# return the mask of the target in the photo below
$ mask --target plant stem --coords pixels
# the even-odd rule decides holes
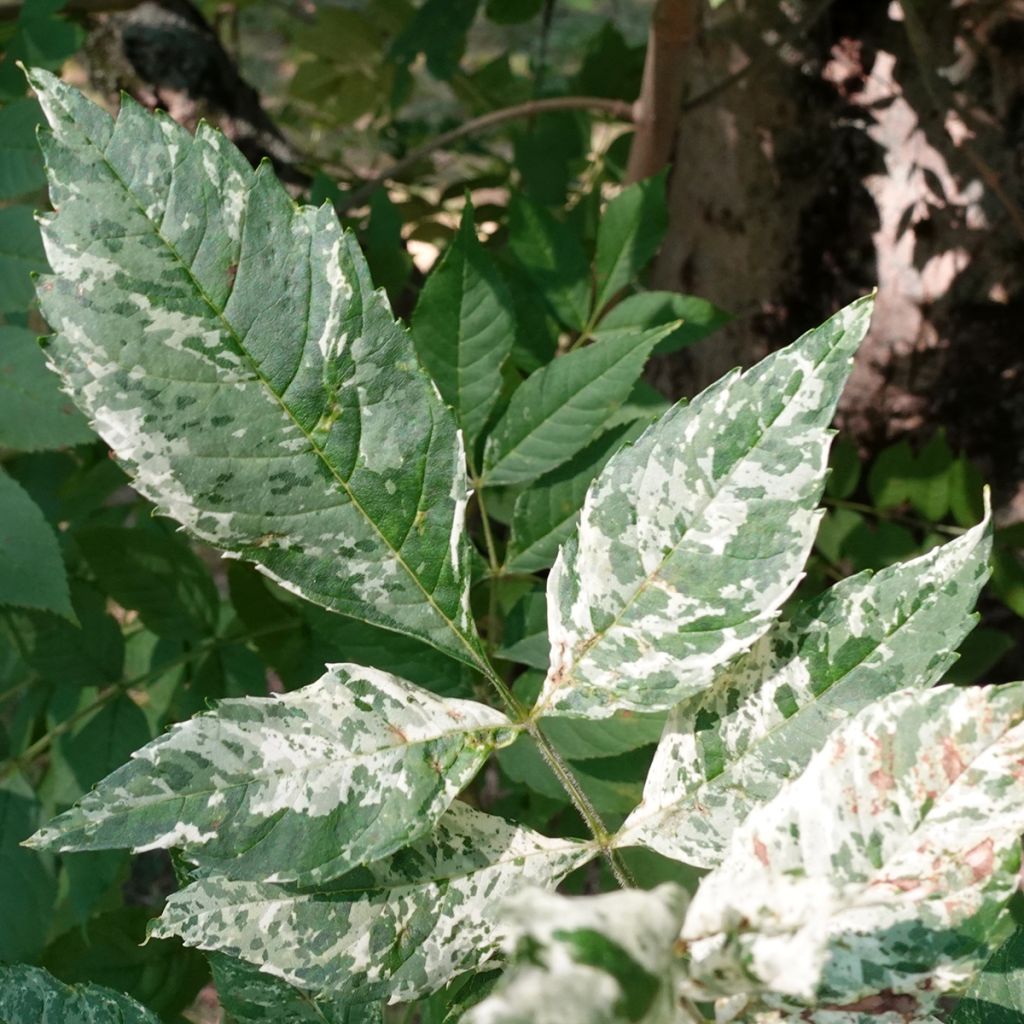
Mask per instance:
[[[493,111],[465,122],[458,127],[443,133],[416,148],[343,198],[337,207],[339,213],[365,204],[378,188],[388,181],[399,176],[426,156],[465,137],[488,129],[508,121],[536,115],[544,112],[574,110],[594,110],[626,122],[633,122],[633,107],[628,102],[600,97],[582,96],[567,96],[538,99]]]
[[[480,514],[489,566],[493,575],[501,575],[501,562],[498,556],[490,518],[488,514],[484,497],[484,487],[478,476],[474,473],[472,477],[472,483]]]
[[[56,725],[19,754],[0,763],[0,780],[4,779],[15,770],[30,763],[49,749],[53,741],[71,730],[75,725],[114,698],[134,688],[141,686],[174,668],[187,663],[223,645],[246,642],[252,639],[296,628],[296,624],[288,623],[233,636],[214,637],[197,645],[183,654],[128,680],[122,680],[101,689],[90,703]]]
[[[836,498],[826,497],[822,501],[826,506],[854,511],[882,520],[895,522],[927,531],[932,531],[953,537],[961,536],[967,532],[965,528],[930,522],[925,519],[898,511],[878,508],[868,504]]]

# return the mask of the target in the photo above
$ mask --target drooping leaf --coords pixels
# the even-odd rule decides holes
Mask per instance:
[[[950,1018],[950,1024],[1022,1024],[1024,1020],[1024,928],[1018,926],[1011,936],[994,952],[975,979]]]
[[[96,526],[89,526],[76,531],[75,541],[104,591],[123,607],[136,611],[147,627],[158,635],[177,638],[210,636],[216,630],[220,603],[215,584],[201,560],[179,536],[163,530]]]
[[[501,391],[501,366],[510,352],[515,333],[514,313],[504,282],[476,235],[472,205],[467,202],[458,234],[436,268],[430,274],[417,303],[412,322],[413,337],[419,357],[436,382],[443,398],[454,410],[467,438],[467,446],[471,453]]]
[[[610,458],[623,444],[639,435],[638,427],[622,426],[607,431],[565,463],[536,481],[519,495],[514,506],[506,559],[509,572],[533,572],[550,567],[556,559],[559,547],[573,532],[588,489]]]
[[[263,571],[313,602],[419,638],[473,665],[481,659],[469,618],[463,513],[466,499],[465,469],[456,425],[414,358],[411,342],[369,280],[364,260],[330,208],[296,207],[265,166],[254,172],[222,135],[202,126],[194,139],[168,118],[151,116],[127,99],[117,122],[51,75],[32,76],[53,133],[43,139],[53,199],[61,211],[43,225],[54,274],[39,286],[44,313],[59,332],[49,345],[51,362],[144,494],[202,539],[258,564]]]
[[[70,398],[61,393],[58,380],[46,367],[45,358],[32,332],[19,327],[0,325],[0,447],[23,451],[37,451],[87,443],[95,439],[95,435]]]
[[[197,880],[171,897],[153,932],[159,936],[180,935],[187,944],[218,950],[258,966],[293,985],[361,1002],[380,998],[404,1002],[435,991],[460,972],[476,968],[496,955],[504,933],[496,910],[504,898],[527,885],[551,887],[594,854],[589,844],[549,838],[455,803],[433,835],[322,890],[301,890],[283,885],[229,881],[216,876]]]
[[[537,290],[565,326],[579,330],[586,324],[590,309],[590,269],[582,244],[570,227],[558,220],[546,209],[521,196],[514,196],[510,206],[509,243],[512,253],[531,279]]]
[[[798,607],[771,628],[744,657],[723,672],[710,689],[672,710],[646,786],[644,800],[623,827],[622,844],[642,843],[666,855],[704,868],[718,864],[733,832],[754,808],[774,796],[785,780],[798,775],[831,733],[858,711],[891,692],[908,687],[925,689],[940,681],[956,659],[956,649],[977,619],[970,614],[988,574],[991,531],[988,519],[965,535],[910,562],[845,580],[822,595]]]
[[[693,296],[673,292],[647,291],[626,297],[603,316],[595,333],[600,338],[604,332],[627,328],[644,329],[660,325],[681,322],[677,328],[656,346],[654,354],[666,354],[686,348],[715,332],[729,322],[730,316],[706,300]]]
[[[660,245],[668,223],[665,189],[665,172],[632,184],[609,202],[602,216],[598,230],[595,260],[596,294],[594,308],[601,311],[617,293],[634,279],[652,258]]]
[[[629,890],[595,896],[571,898],[532,889],[508,901],[502,915],[510,930],[505,949],[512,964],[494,991],[463,1018],[466,1024],[684,1024],[686,1020],[678,1005],[676,987],[681,968],[675,945],[687,906],[687,892],[669,883],[651,891]]]
[[[44,272],[47,267],[39,232],[31,207],[20,205],[12,205],[0,208],[0,238],[3,242],[0,252],[0,313],[19,312],[29,305],[33,296],[32,274]]]
[[[533,373],[514,393],[507,409],[488,437],[484,460],[484,481],[492,487],[528,482],[564,464],[599,434],[609,416],[618,408],[631,392],[656,342],[672,328],[661,327],[646,331],[623,331],[605,336],[601,341],[560,357]]]
[[[386,673],[351,665],[334,665],[316,684],[276,698],[249,698],[225,701],[214,711],[178,725],[142,749],[74,807],[36,834],[33,846],[65,851],[128,847],[139,849],[184,847],[189,858],[230,878],[311,882],[334,878],[359,864],[384,857],[428,831],[480,767],[509,723],[501,713],[468,701],[445,700]]]
[[[814,536],[830,438],[828,427],[855,350],[867,328],[873,302],[862,298],[790,347],[772,355],[746,374],[729,376],[687,405],[674,407],[636,442],[613,457],[587,495],[576,537],[565,544],[548,579],[551,668],[540,701],[542,713],[604,718],[619,709],[661,711],[708,687],[720,665],[751,646],[769,627],[779,607],[795,587]]]
[[[915,997],[919,1013],[931,1012],[943,993],[967,983],[992,952],[988,943],[1006,902],[1016,889],[1024,815],[1024,685],[901,691],[873,704],[835,732],[799,778],[783,787],[771,802],[755,810],[736,831],[722,863],[700,883],[682,933],[690,943],[693,978],[717,991],[767,989],[841,1007],[889,991]]]
[[[36,127],[42,120],[38,104],[33,100],[21,97],[0,109],[0,200],[8,200],[42,188],[45,184],[45,177],[35,133]]]
[[[65,570],[57,538],[38,507],[19,484],[0,469],[0,604],[54,613],[75,622]]]
[[[380,1002],[355,1004],[320,993],[303,991],[242,961],[217,953],[208,953],[220,1004],[229,1013],[233,1024],[366,1024],[383,1024],[383,1011]]]
[[[0,1019],[7,1024],[159,1024],[159,1018],[126,995],[94,984],[67,986],[40,968],[20,965],[0,965]]]

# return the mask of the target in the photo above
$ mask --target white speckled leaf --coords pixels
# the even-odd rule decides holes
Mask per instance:
[[[160,1024],[157,1016],[125,994],[95,984],[66,985],[41,968],[18,964],[0,966],[0,1020],[7,1024]]]
[[[68,391],[134,478],[135,487],[199,538],[257,564],[269,576],[315,603],[421,639],[476,667],[482,660],[468,610],[467,542],[462,528],[467,491],[461,440],[452,416],[417,363],[408,333],[396,324],[382,294],[373,290],[365,263],[352,237],[342,232],[333,209],[295,206],[265,164],[254,172],[238,151],[217,132],[202,124],[194,139],[167,116],[152,116],[126,98],[117,121],[44,71],[31,76],[52,131],[42,136],[55,214],[42,219],[43,236],[53,273],[38,288],[42,310],[57,332],[47,353]]]
[[[374,863],[320,890],[204,877],[170,897],[153,933],[162,937],[178,935],[189,945],[226,952],[298,986],[363,1001],[380,998],[406,1002],[438,989],[458,973],[477,967],[497,954],[504,932],[496,911],[502,900],[527,885],[551,887],[594,854],[592,846],[570,840],[552,839],[456,803],[440,821],[435,833],[386,860]]]
[[[335,878],[360,864],[387,856],[429,831],[479,769],[498,741],[515,736],[511,724],[500,712],[471,701],[442,698],[388,673],[352,665],[333,665],[318,682],[279,697],[224,700],[215,710],[180,724],[139,751],[71,809],[36,834],[31,845],[63,852],[124,847],[143,849],[184,847],[190,859],[231,878],[310,883]]]
[[[868,297],[853,304],[788,348],[776,353],[745,374],[729,376],[688,404],[673,407],[634,444],[614,455],[587,495],[576,538],[565,544],[547,582],[552,665],[539,702],[543,713],[603,718],[618,709],[663,710],[708,687],[721,664],[750,647],[762,635],[798,581],[815,532],[830,437],[828,426],[856,349],[868,326],[873,302]]]
[[[723,863],[701,881],[682,934],[690,941],[693,977],[713,992],[768,990],[843,1008],[884,991],[909,996],[914,1012],[929,1013],[942,993],[965,986],[1002,936],[992,930],[1017,883],[1024,815],[1024,683],[999,687],[897,692],[866,709],[834,733],[800,778],[785,785],[771,802],[755,810],[735,833]]]
[[[676,985],[683,972],[675,946],[686,909],[687,893],[675,884],[665,884],[651,891],[630,890],[594,896],[571,898],[541,891],[529,891],[508,901],[501,915],[509,930],[505,945],[511,964],[495,991],[462,1018],[464,1024],[681,1024],[686,1021],[678,1005]]]
[[[912,561],[843,581],[824,594],[795,608],[786,619],[775,623],[747,654],[721,673],[710,689],[672,710],[648,777],[643,801],[626,822],[618,840],[620,846],[643,844],[667,856],[704,868],[718,864],[734,830],[754,808],[774,796],[785,780],[799,774],[830,733],[868,704],[904,687],[929,688],[941,679],[955,659],[955,651],[976,621],[971,613],[988,572],[991,534],[988,516],[984,522],[956,540]]]
[[[746,1024],[944,1024],[939,1018],[929,1014],[905,1013],[897,1011],[887,1012],[870,1012],[823,1010],[806,1010],[796,1014],[774,1011],[770,1011],[736,1018]]]

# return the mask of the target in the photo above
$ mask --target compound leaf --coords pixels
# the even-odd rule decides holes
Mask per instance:
[[[386,673],[351,665],[334,665],[317,683],[279,697],[224,700],[216,710],[178,725],[137,752],[74,807],[36,834],[31,845],[63,852],[128,846],[138,849],[185,847],[188,857],[231,878],[309,883],[337,877],[356,865],[388,855],[428,831],[475,774],[510,723],[501,713],[474,702],[441,698]]]
[[[151,116],[127,99],[116,121],[55,78],[41,71],[31,77],[53,132],[42,137],[52,197],[60,212],[45,219],[42,232],[54,274],[38,287],[45,315],[58,332],[47,350],[67,389],[134,477],[135,486],[194,535],[248,561],[314,603],[415,636],[474,666],[482,659],[468,611],[467,543],[462,524],[467,493],[461,440],[453,419],[415,359],[412,343],[370,281],[363,257],[330,208],[296,207],[265,165],[255,171],[223,136],[203,125],[194,138],[167,117]]]
[[[829,734],[865,706],[905,686],[925,689],[940,681],[956,659],[956,650],[977,619],[970,614],[987,576],[992,531],[987,520],[956,540],[913,561],[843,581],[824,594],[795,608],[707,690],[673,709],[648,778],[643,802],[624,824],[620,844],[642,843],[663,854],[703,868],[719,863],[732,832],[755,807],[773,797],[786,779],[798,775]]]
[[[943,993],[967,984],[984,962],[1005,904],[1016,889],[1024,815],[1024,683],[997,687],[900,691],[868,707],[834,733],[799,778],[783,787],[772,801],[754,811],[738,829],[720,866],[702,880],[688,914],[682,937],[690,941],[693,977],[716,990],[766,988],[841,1008],[886,991],[914,997],[920,1013],[930,1012]]]
[[[659,173],[653,177],[631,184],[609,202],[602,216],[598,230],[595,259],[596,297],[594,308],[600,310],[647,265],[661,243],[668,221],[665,193],[665,174]]]
[[[484,478],[487,485],[500,486],[529,482],[566,462],[598,434],[608,418],[627,399],[655,344],[673,329],[671,325],[643,331],[627,330],[610,333],[596,343],[560,357],[533,373],[514,393],[508,407],[488,438],[484,460]]]
[[[619,709],[661,711],[708,687],[721,664],[750,647],[769,627],[780,605],[793,591],[814,537],[830,439],[828,426],[856,348],[867,329],[873,300],[861,300],[743,375],[732,374],[687,405],[674,406],[635,443],[614,455],[587,495],[576,536],[564,545],[547,581],[552,666],[540,698],[541,713],[604,718]]]
[[[471,453],[502,388],[501,367],[511,350],[516,328],[510,301],[503,279],[475,234],[472,206],[467,202],[458,234],[438,265],[429,275],[418,300],[412,322],[412,333],[420,359],[437,384],[443,398],[454,409],[466,435]]]
[[[496,908],[506,897],[527,885],[553,887],[571,870],[590,859],[594,849],[577,841],[552,839],[455,802],[434,833],[388,859],[372,864],[321,890],[203,877],[170,897],[153,933],[160,936],[180,935],[186,944],[220,951],[253,964],[295,986],[363,1002],[378,998],[406,1002],[435,991],[459,973],[479,967],[498,952],[504,932]]]
[[[53,612],[72,622],[76,621],[58,540],[39,508],[20,485],[4,472],[0,470],[0,605],[10,605],[31,610]]]

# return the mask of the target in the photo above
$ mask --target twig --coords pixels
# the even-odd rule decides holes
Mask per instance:
[[[700,0],[658,0],[651,20],[640,95],[636,103],[636,129],[631,146],[625,178],[626,185],[648,178],[666,166],[671,155],[678,126],[680,108],[686,76],[684,56],[696,37],[700,18]]]
[[[566,96],[534,100],[491,112],[465,122],[458,127],[439,135],[413,150],[343,198],[338,205],[339,213],[365,204],[378,188],[388,181],[398,177],[426,156],[463,138],[491,128],[508,121],[536,115],[545,112],[571,110],[591,110],[605,113],[619,120],[630,122],[634,119],[633,106],[628,102],[600,97]]]

